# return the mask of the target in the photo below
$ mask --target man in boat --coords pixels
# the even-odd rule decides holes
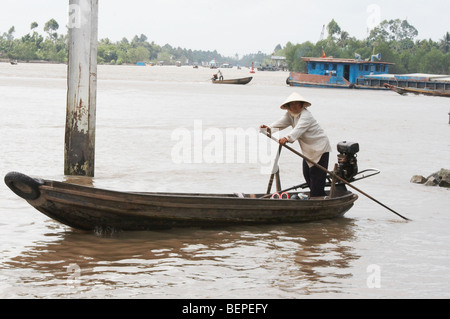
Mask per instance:
[[[220,70],[217,70],[219,71],[215,74],[213,74],[213,79],[214,81],[218,80],[218,79],[222,81],[223,80],[223,76]]]
[[[294,91],[280,107],[280,108],[287,111],[280,119],[269,126],[261,125],[260,128],[266,129],[270,135],[272,129],[277,129],[282,130],[290,126],[293,128],[289,134],[279,140],[280,144],[285,145],[287,142],[292,143],[298,139],[303,154],[309,159],[327,169],[328,169],[329,153],[332,149],[328,138],[324,131],[314,118],[308,108],[311,104],[299,94]],[[303,175],[307,184],[310,189],[310,197],[315,197],[326,196],[325,190],[326,174],[327,173],[305,160],[303,162]]]

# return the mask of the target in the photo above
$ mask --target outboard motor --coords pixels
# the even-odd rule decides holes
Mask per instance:
[[[339,154],[337,155],[338,159],[338,165],[336,174],[340,177],[349,182],[353,181],[354,176],[358,174],[358,169],[356,155],[359,151],[359,143],[345,141],[338,143],[337,148]]]

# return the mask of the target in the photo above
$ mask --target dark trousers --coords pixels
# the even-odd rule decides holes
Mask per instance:
[[[327,196],[324,190],[325,186],[327,173],[315,166],[309,167],[305,159],[303,162],[303,173],[305,180],[307,184],[310,189],[310,197]],[[329,157],[329,152],[323,154],[318,163],[321,166],[328,169]]]

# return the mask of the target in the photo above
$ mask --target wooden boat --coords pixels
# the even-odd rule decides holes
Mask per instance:
[[[291,223],[307,222],[338,217],[343,215],[352,207],[358,196],[349,191],[342,185],[334,190],[333,198],[327,197],[307,200],[293,199],[272,199],[263,195],[223,194],[148,193],[123,192],[101,189],[69,183],[35,178],[16,172],[10,172],[5,177],[5,183],[14,193],[28,201],[30,205],[49,217],[73,228],[83,230],[148,230],[178,227],[217,227],[222,226]]]
[[[212,82],[212,83],[217,84],[238,84],[243,85],[247,84],[251,81],[253,77],[246,77],[244,78],[233,79],[223,80],[215,80],[213,77]]]
[[[397,93],[401,95],[406,95],[404,94],[412,93],[418,95],[423,94],[421,95],[433,96],[450,97],[450,91],[446,90],[439,90],[423,89],[419,88],[403,87],[394,86],[386,83],[383,85],[387,88],[392,90]]]

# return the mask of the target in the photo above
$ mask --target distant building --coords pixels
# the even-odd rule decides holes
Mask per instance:
[[[209,67],[212,69],[218,68],[218,62],[217,64],[215,59],[211,60],[209,63]]]
[[[280,56],[274,56],[272,55],[271,57],[272,65],[274,65],[277,69],[282,70],[288,69],[287,68],[287,66],[286,57]]]

